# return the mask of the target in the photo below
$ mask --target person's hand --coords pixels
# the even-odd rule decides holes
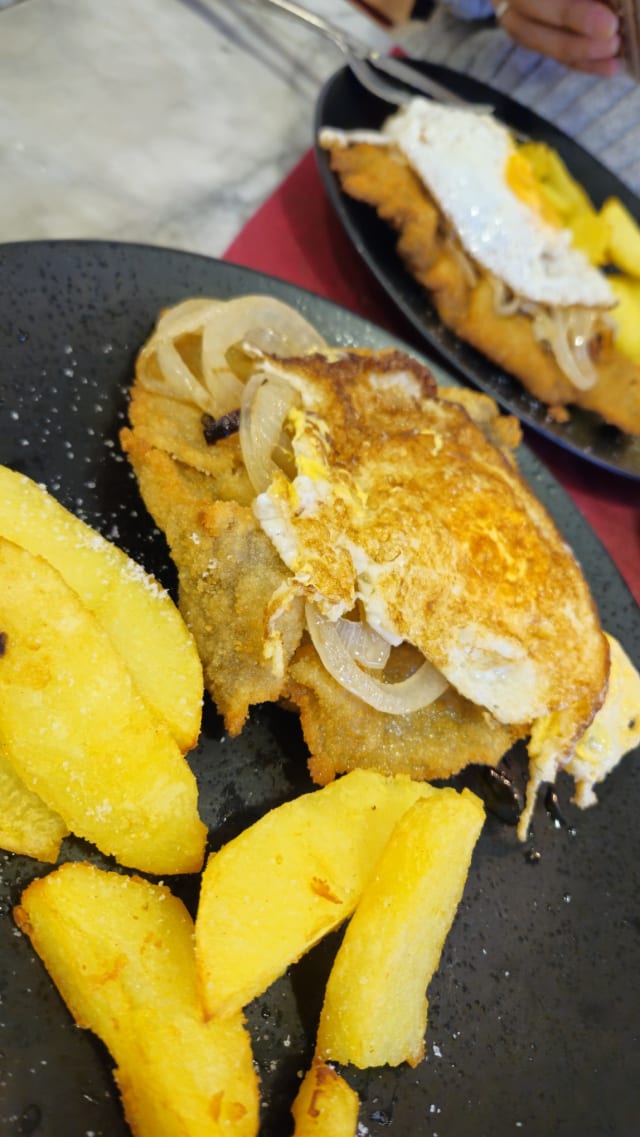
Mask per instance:
[[[617,16],[603,4],[590,0],[509,0],[492,0],[499,24],[519,45],[552,58],[571,68],[610,78],[619,70],[620,62],[616,57],[621,47]]]

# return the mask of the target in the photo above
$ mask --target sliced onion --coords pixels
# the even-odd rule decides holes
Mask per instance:
[[[550,310],[541,305],[532,303],[510,293],[503,281],[492,276],[491,282],[495,312],[501,316],[512,316],[519,310],[526,312],[532,316],[534,336],[537,340],[547,342],[561,371],[578,390],[588,390],[594,386],[597,376],[589,350],[589,345],[594,335],[596,322],[604,317],[599,310],[575,308],[555,308]]]
[[[505,317],[509,317],[515,314],[521,306],[521,301],[519,297],[511,291],[504,281],[491,274],[490,280],[493,296],[494,309],[499,316]]]
[[[229,349],[234,344],[246,342],[277,355],[297,355],[326,347],[325,342],[313,326],[292,307],[272,297],[264,295],[247,295],[230,300],[211,311],[204,326],[202,344],[202,367],[204,380],[215,403],[215,412],[217,416],[235,409],[241,404],[243,385],[228,365],[226,356]]]
[[[361,620],[351,620],[340,618],[336,622],[336,627],[339,635],[350,656],[365,667],[373,669],[384,669],[390,654],[391,645],[368,624]]]
[[[203,328],[201,361],[204,380],[209,391],[216,404],[218,414],[226,413],[239,407],[242,400],[243,384],[227,363],[226,354],[230,346],[237,341],[231,338],[234,325],[233,315],[229,326],[227,312],[216,312]]]
[[[169,338],[174,340],[182,335],[196,333],[202,330],[207,320],[215,310],[223,307],[225,302],[199,297],[188,299],[170,308],[163,310],[158,320],[154,335],[161,339]]]
[[[194,374],[181,357],[173,342],[169,340],[159,342],[156,347],[156,357],[163,381],[157,384],[152,381],[144,385],[158,388],[164,393],[181,400],[193,403],[206,410],[210,410],[208,394]]]
[[[281,356],[301,355],[316,350],[325,350],[327,345],[320,333],[295,309],[281,301],[266,295],[247,295],[228,301],[212,313],[208,322],[210,359],[209,363],[215,370],[224,367],[226,352],[231,345],[246,339],[252,340],[268,331],[268,345],[265,339],[262,349]]]
[[[227,364],[226,353],[233,344],[246,341],[263,351],[284,356],[304,354],[316,350],[326,350],[326,343],[313,326],[294,308],[269,296],[249,295],[226,301],[203,298],[190,298],[162,312],[154,332],[139,356],[137,374],[142,385],[165,395],[192,403],[217,418],[239,408],[244,385]],[[201,335],[200,375],[194,374],[181,356],[176,342],[185,335]]]
[[[201,378],[192,371],[176,346],[181,337],[202,335],[206,322],[214,312],[224,306],[223,302],[204,298],[192,298],[162,312],[154,332],[140,354],[137,367],[137,374],[142,385],[148,389],[176,399],[190,403],[210,413],[215,417],[220,417],[219,401],[213,398]],[[239,395],[234,406],[239,406]]]
[[[597,375],[588,351],[588,344],[594,333],[594,325],[599,314],[592,311],[577,313],[572,310],[553,309],[550,313],[540,308],[533,317],[533,328],[536,339],[547,341],[560,368],[574,386],[580,390],[587,390],[593,387],[597,379]]]
[[[305,609],[307,626],[312,641],[325,668],[340,685],[380,712],[397,715],[409,714],[431,704],[441,695],[448,685],[445,677],[426,661],[417,671],[406,680],[396,683],[382,682],[361,669],[349,653],[335,624],[323,617],[315,606],[308,601]]]
[[[240,420],[240,442],[243,460],[253,487],[257,493],[263,492],[270,484],[276,471],[279,467],[273,457],[274,450],[281,444],[283,425],[287,415],[296,398],[296,393],[290,385],[281,379],[258,372],[249,379],[243,390]]]

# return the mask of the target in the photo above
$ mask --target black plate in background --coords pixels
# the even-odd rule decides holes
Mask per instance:
[[[443,325],[425,290],[405,268],[396,251],[396,236],[370,207],[343,194],[336,176],[330,169],[328,154],[316,144],[316,157],[329,198],[356,249],[394,303],[441,359],[466,381],[493,396],[503,406],[541,434],[595,464],[634,479],[640,479],[640,437],[628,435],[608,425],[595,414],[573,407],[569,423],[556,423],[548,418],[546,406],[527,393],[519,382]],[[618,178],[563,133],[524,106],[477,81],[444,67],[412,61],[414,66],[474,103],[494,106],[496,116],[515,131],[555,148],[579,182],[585,187],[597,208],[608,196],[617,196],[640,219],[640,203]],[[316,106],[315,137],[323,127],[378,129],[394,107],[363,89],[347,66],[334,74],[323,87]]]
[[[556,827],[541,807],[535,815],[534,846],[541,854],[538,863],[529,862],[512,829],[490,818],[476,850],[468,885],[431,989],[426,1062],[416,1069],[349,1071],[349,1079],[362,1096],[361,1122],[374,1137],[633,1137],[640,1114],[640,984],[639,869],[640,763],[628,757],[601,789],[601,805],[583,815],[568,803],[568,786],[561,785],[561,806],[571,827]],[[45,483],[59,498],[171,585],[174,577],[163,540],[148,517],[118,445],[135,353],[150,331],[159,308],[196,293],[224,298],[248,292],[269,292],[300,308],[333,342],[377,346],[399,342],[344,310],[278,280],[198,256],[154,248],[93,242],[50,242],[0,247],[0,460]],[[0,1125],[2,1137],[124,1137],[127,1132],[114,1091],[108,1056],[93,1035],[77,1030],[26,939],[16,933],[10,912],[24,884],[48,869],[24,857],[0,855]],[[213,708],[207,703],[202,739],[191,760],[200,785],[201,811],[215,847],[270,807],[310,788],[296,718],[273,707],[257,708],[239,739],[225,739]],[[336,937],[312,952],[249,1008],[248,1017],[263,1085],[265,1137],[290,1133],[288,1107],[311,1052],[324,981]],[[521,450],[521,466],[582,561],[605,623],[640,665],[640,612],[611,561],[568,497],[529,451]],[[181,877],[170,883],[194,911],[199,879]],[[102,860],[88,844],[68,839],[63,857]]]

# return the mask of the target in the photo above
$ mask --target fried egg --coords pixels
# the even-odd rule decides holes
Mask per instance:
[[[604,702],[587,731],[579,742],[571,759],[566,768],[574,777],[576,784],[575,800],[582,808],[595,804],[597,799],[594,789],[620,761],[622,757],[640,743],[640,675],[621,645],[612,635],[605,633],[609,642],[611,665],[607,695]]]
[[[594,708],[606,683],[607,651],[593,603],[578,564],[535,497],[461,407],[438,398],[432,376],[410,357],[392,351],[375,354],[351,352],[331,361],[319,355],[263,365],[264,379],[275,373],[296,392],[297,405],[290,418],[295,476],[277,473],[254,501],[254,514],[296,582],[327,620],[336,621],[360,605],[370,626],[389,644],[410,643],[467,699],[485,707],[502,723],[523,723],[584,698]]]
[[[526,161],[519,153],[511,132],[491,116],[415,98],[384,122],[381,136],[400,150],[441,208],[467,253],[481,266],[503,281],[518,296],[538,304],[610,308],[617,302],[606,277],[590,264],[584,252],[572,246],[571,231],[552,223],[532,189],[533,180],[526,177]]]

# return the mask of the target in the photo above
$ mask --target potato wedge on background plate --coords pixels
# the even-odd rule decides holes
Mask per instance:
[[[399,820],[346,930],[329,977],[319,1024],[316,1051],[320,1058],[364,1068],[407,1062],[415,1067],[424,1056],[424,1038],[427,1021],[427,987],[438,966],[442,949],[462,896],[474,848],[484,822],[483,803],[467,789],[460,793],[448,788],[425,800],[418,800]]]
[[[609,232],[608,248],[609,260],[624,272],[636,278],[640,278],[640,228],[632,215],[618,198],[608,198],[602,206],[601,215],[607,224]]]
[[[626,274],[620,273],[609,278],[610,285],[617,298],[618,302],[614,312],[614,317],[616,325],[616,341],[621,351],[635,361],[640,362],[640,279]]]
[[[195,777],[168,728],[153,715],[135,687],[130,674],[108,636],[55,569],[46,561],[0,536],[0,744],[21,781],[62,817],[68,828],[125,864],[154,874],[198,872],[203,862],[206,830],[198,815],[198,793]]]
[[[128,1121],[136,1137],[217,1137],[222,1134],[254,1137],[258,1130],[258,1088],[249,1036],[240,1014],[222,1022],[205,1022],[198,998],[193,947],[193,924],[184,905],[164,886],[115,872],[106,872],[84,862],[68,863],[28,886],[14,912],[17,925],[30,939],[79,1026],[93,1030],[108,1048],[116,1064],[115,1075]]]
[[[203,874],[196,924],[196,957],[206,1013],[215,1017],[233,1014],[257,996],[318,941],[341,924],[352,913],[398,818],[417,800],[442,792],[425,783],[412,782],[407,776],[385,776],[372,771],[355,770],[327,786],[275,808],[209,858]]]
[[[157,582],[123,552],[59,504],[44,488],[25,476],[0,465],[0,535],[46,559],[78,594],[109,636],[129,669],[140,692],[160,719],[164,721],[184,752],[195,745],[199,732],[203,692],[202,669],[193,639],[171,598]]]

